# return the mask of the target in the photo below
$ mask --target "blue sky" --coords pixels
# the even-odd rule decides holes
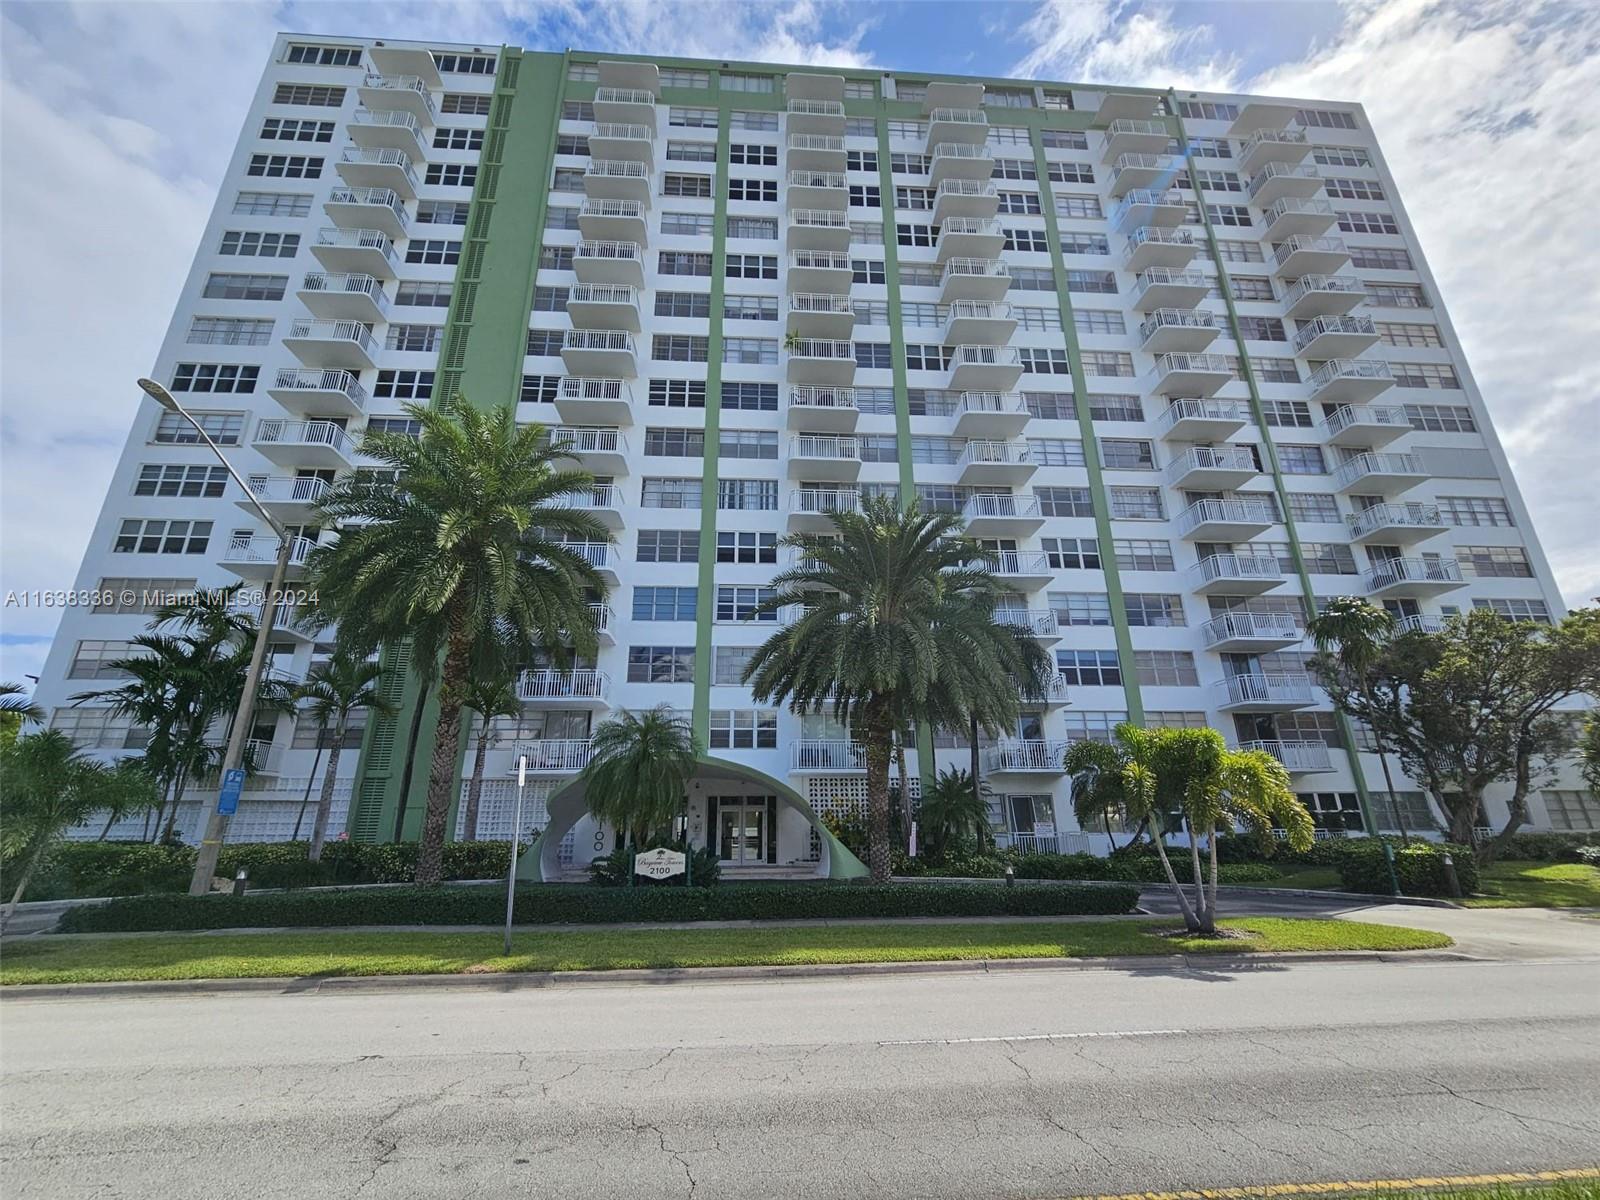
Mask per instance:
[[[1600,223],[1592,217],[1593,164],[1600,160],[1600,5],[1582,0],[1224,0],[1151,3],[1144,0],[897,0],[891,3],[588,0],[350,3],[125,3],[12,0],[0,7],[0,451],[0,590],[71,587],[139,396],[131,381],[151,367],[274,33],[279,29],[564,48],[1250,91],[1362,101],[1374,124],[1569,604],[1600,594],[1600,542],[1593,471],[1600,415],[1592,346],[1600,318]],[[0,608],[0,680],[38,672],[56,619],[49,611]]]

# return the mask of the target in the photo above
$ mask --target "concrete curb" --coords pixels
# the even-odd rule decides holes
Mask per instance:
[[[508,992],[563,987],[641,985],[928,974],[985,974],[1032,970],[1101,971],[1237,971],[1281,968],[1290,964],[1325,964],[1489,961],[1445,950],[1409,951],[1273,952],[1239,955],[1188,954],[1081,958],[982,959],[932,962],[791,965],[498,973],[118,982],[36,985],[9,985],[0,990],[0,1002],[36,999],[84,999],[137,996],[195,996],[244,993],[289,995],[382,992],[437,988]]]

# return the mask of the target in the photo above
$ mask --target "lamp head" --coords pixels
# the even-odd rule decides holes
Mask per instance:
[[[180,407],[175,399],[166,388],[150,379],[140,377],[137,382],[141,389],[160,404],[163,409],[169,412],[180,412]]]

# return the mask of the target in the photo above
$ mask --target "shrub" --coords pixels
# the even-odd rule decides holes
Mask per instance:
[[[1569,861],[1581,861],[1578,854],[1584,847],[1593,848],[1600,847],[1600,833],[1564,832],[1524,832],[1513,835],[1500,857],[1505,860],[1548,862]]]
[[[1414,842],[1409,846],[1395,850],[1395,870],[1403,895],[1450,898],[1451,892],[1443,859],[1446,852],[1451,855],[1463,894],[1476,892],[1478,884],[1477,865],[1470,848],[1457,845]],[[1391,890],[1381,843],[1377,838],[1350,842],[1336,863],[1344,890],[1386,896]]]
[[[521,923],[608,923],[646,921],[752,920],[859,917],[1111,915],[1130,911],[1139,899],[1134,885],[1038,883],[1012,887],[964,884],[815,883],[729,884],[718,887],[598,888],[586,885],[542,884],[517,889],[514,918]],[[240,897],[168,895],[129,897],[72,909],[61,918],[61,931],[74,933],[262,927],[331,927],[349,925],[442,924],[495,925],[504,917],[504,895],[498,887],[441,887],[301,891]]]
[[[1600,868],[1600,845],[1580,846],[1573,851],[1573,857],[1580,863]]]
[[[604,887],[627,887],[634,850],[625,847],[594,859],[589,868],[592,883]],[[720,861],[706,848],[697,848],[692,851],[688,864],[690,881],[694,887],[708,887],[716,885],[720,879]],[[637,875],[633,880],[636,887],[657,887],[672,886],[682,888],[688,886],[682,877],[657,880]],[[670,849],[683,850],[681,843],[657,842],[644,848],[649,849],[665,846]]]

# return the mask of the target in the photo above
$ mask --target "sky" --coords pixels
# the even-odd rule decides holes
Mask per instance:
[[[1249,91],[1365,104],[1569,605],[1600,595],[1600,488],[1595,481],[1600,422],[1595,343],[1600,326],[1600,235],[1593,164],[1600,160],[1600,4],[1581,0],[1178,0],[897,0],[891,3],[778,0],[737,4],[708,0],[478,0],[472,3],[158,3],[0,2],[0,593],[71,587],[139,397],[133,382],[153,362],[277,30],[810,64],[1044,78],[1074,82]],[[38,674],[56,622],[50,610],[0,607],[0,680]]]

